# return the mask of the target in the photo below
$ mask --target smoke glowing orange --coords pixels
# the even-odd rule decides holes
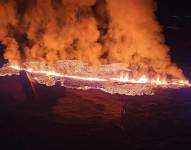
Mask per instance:
[[[167,74],[180,79],[184,78],[183,72],[171,60],[169,53],[169,49],[165,42],[162,29],[159,24],[155,15],[156,5],[154,0],[46,0],[46,2],[43,0],[4,0],[0,2],[0,38],[1,44],[5,45],[5,49],[4,58],[10,62],[11,64],[36,61],[46,63],[48,66],[60,60],[79,60],[90,65],[103,65],[117,63],[125,63],[128,68],[135,68],[139,72],[152,70],[159,74]],[[119,81],[126,80],[132,82],[143,82],[158,83],[165,84],[159,79],[155,78],[152,82],[143,75],[145,74],[139,74],[143,76],[136,80],[126,79],[126,77],[118,78]],[[60,74],[53,72],[42,71],[34,71],[37,73],[42,73],[56,76],[60,76]],[[100,80],[98,79],[90,78],[86,80]],[[28,69],[29,73],[32,70]]]

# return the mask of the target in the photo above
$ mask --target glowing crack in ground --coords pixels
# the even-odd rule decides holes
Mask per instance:
[[[84,65],[77,61],[62,61],[50,67],[37,63],[38,62],[27,63],[23,65],[25,67],[21,67],[17,65],[13,65],[7,64],[3,66],[0,70],[0,76],[4,76],[19,75],[21,70],[26,71],[30,75],[32,80],[40,84],[44,84],[47,86],[53,86],[57,83],[60,83],[60,86],[63,86],[67,88],[73,88],[81,90],[97,89],[111,94],[119,94],[135,96],[136,95],[153,95],[155,91],[158,87],[163,88],[175,88],[190,87],[189,81],[185,80],[174,80],[168,81],[164,79],[160,79],[160,77],[158,77],[151,79],[148,78],[144,75],[137,79],[132,79],[127,75],[131,70],[127,68],[122,64],[114,64],[96,67],[88,67]],[[115,72],[121,72],[121,74],[117,76]]]

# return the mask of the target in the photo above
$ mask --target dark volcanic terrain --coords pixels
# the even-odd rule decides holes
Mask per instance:
[[[0,149],[4,150],[7,149],[31,150],[46,149],[46,150],[67,149],[148,149],[191,149],[191,108],[191,89],[163,90],[159,89],[156,95],[152,96],[133,96],[111,95],[97,90],[81,91],[80,90],[66,89],[60,86],[48,87],[37,84],[34,85],[36,93],[33,99],[29,98],[30,92],[26,94],[26,90],[21,83],[21,79],[17,76],[10,77],[0,77]]]

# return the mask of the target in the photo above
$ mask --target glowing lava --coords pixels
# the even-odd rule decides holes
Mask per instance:
[[[154,95],[156,90],[159,88],[167,88],[178,89],[182,88],[191,87],[190,81],[182,79],[182,80],[171,77],[163,75],[153,73],[152,75],[147,73],[142,75],[136,74],[140,76],[135,76],[134,71],[123,64],[114,64],[97,66],[93,66],[83,65],[78,61],[69,60],[67,61],[60,61],[49,66],[45,64],[38,62],[27,62],[22,64],[21,66],[17,64],[13,65],[14,64],[5,64],[0,70],[0,77],[6,76],[10,76],[14,75],[19,76],[22,70],[28,72],[26,74],[30,76],[30,80],[39,84],[50,86],[60,85],[66,88],[70,88],[74,89],[83,90],[94,89],[103,91],[107,93],[113,94],[117,94],[133,96],[138,95]]]
[[[131,83],[144,84],[148,84],[163,85],[170,85],[185,86],[191,86],[191,85],[188,80],[178,80],[172,81],[170,82],[165,79],[160,78],[159,76],[153,79],[149,79],[146,75],[143,75],[137,79],[132,78],[131,79],[127,73],[125,74],[122,73],[120,77],[116,78],[112,78],[109,80],[118,81],[116,82]]]
[[[68,78],[78,80],[93,81],[101,81],[99,82],[107,81],[106,79],[94,77],[82,77],[80,76],[66,75],[53,71],[41,70],[34,70],[31,68],[22,68],[17,65],[11,65],[10,67],[13,69],[20,70],[18,71],[23,70],[30,73],[35,74],[43,74],[48,76],[52,76],[59,77]]]
[[[85,76],[69,75],[64,74],[53,71],[45,70],[35,70],[31,68],[22,68],[17,65],[10,65],[10,68],[20,71],[21,70],[23,70],[29,73],[34,74],[43,74],[43,75],[56,77],[67,78],[76,80],[80,80],[96,82],[116,82],[127,83],[144,84],[148,84],[162,86],[168,85],[181,86],[191,86],[191,85],[188,80],[178,80],[168,81],[165,79],[160,78],[159,76],[153,79],[148,78],[146,75],[142,75],[142,76],[136,79],[132,78],[129,77],[128,73],[123,73],[118,77],[115,78],[109,77],[102,78],[96,77]]]

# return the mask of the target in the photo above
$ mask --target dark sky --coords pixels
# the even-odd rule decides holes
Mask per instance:
[[[189,14],[190,16],[191,11],[190,6],[191,2],[190,4],[190,0],[157,0],[158,5],[160,10],[164,10],[162,11],[167,12],[169,13],[165,15],[185,15]]]
[[[157,13],[160,23],[169,29],[183,29],[190,30],[191,24],[191,3],[190,1],[190,5],[188,1],[190,0],[157,0],[158,4],[158,8]]]
[[[189,0],[157,0],[158,6],[157,15],[160,22],[163,27],[167,43],[170,46],[171,50],[171,55],[174,61],[180,64],[181,66],[182,62],[184,64],[190,65],[191,51],[191,1]]]

